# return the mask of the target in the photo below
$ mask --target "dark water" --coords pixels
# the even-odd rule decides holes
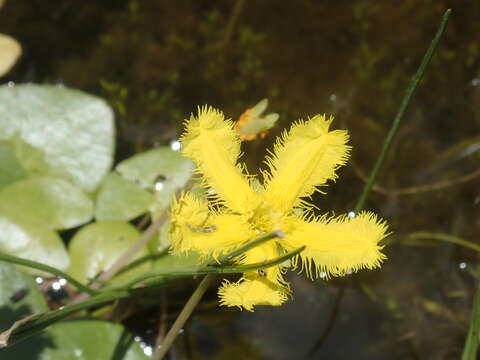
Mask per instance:
[[[177,343],[172,359],[458,359],[468,327],[478,253],[453,244],[429,239],[411,240],[410,233],[420,231],[451,234],[476,243],[480,241],[480,192],[478,172],[480,139],[480,1],[307,1],[142,1],[8,0],[0,13],[0,31],[15,36],[24,46],[24,57],[4,81],[60,83],[105,97],[117,112],[118,159],[173,139],[180,133],[182,120],[200,104],[214,104],[234,119],[265,96],[270,99],[270,110],[280,113],[280,123],[267,139],[245,144],[245,158],[252,173],[261,165],[265,147],[293,120],[318,113],[334,113],[337,126],[349,129],[354,150],[351,165],[341,171],[339,180],[328,188],[328,195],[314,198],[321,210],[342,213],[352,209],[375,159],[404,92],[434,34],[444,11],[451,6],[453,11],[448,28],[420,88],[414,98],[367,207],[387,218],[394,233],[385,250],[389,258],[380,271],[366,272],[331,281],[311,281],[292,273],[293,299],[281,308],[260,308],[254,313],[217,309],[214,291],[208,294]],[[184,298],[179,295],[169,301],[169,316],[173,318]],[[146,316],[136,320],[132,327],[151,326]]]

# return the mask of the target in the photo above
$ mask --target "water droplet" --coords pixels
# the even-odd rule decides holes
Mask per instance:
[[[475,78],[471,80],[471,82],[472,86],[476,86],[480,85],[480,80],[479,78]]]
[[[61,286],[65,286],[67,284],[67,280],[63,278],[60,278],[58,281]]]
[[[56,281],[52,283],[51,288],[56,291],[59,291],[62,287],[62,286],[59,281]]]
[[[54,86],[58,88],[65,88],[65,84],[64,86],[63,82],[56,82]]]
[[[337,95],[335,94],[331,94],[329,98],[331,102],[335,102],[337,99]]]
[[[134,337],[134,341],[138,342],[142,342],[140,341],[142,340],[140,336],[138,336],[138,335]]]
[[[210,195],[215,195],[216,193],[216,192],[213,188],[209,188],[211,189],[207,190],[207,194]]]
[[[41,285],[44,281],[45,280],[41,277],[37,277],[36,276],[35,281],[38,285]]]
[[[81,349],[74,349],[74,351],[73,351],[75,356],[78,357],[82,356],[83,352]]]
[[[465,262],[462,262],[458,264],[458,267],[463,270],[464,269],[466,269],[467,265]]]
[[[153,355],[153,348],[150,346],[147,345],[143,347],[143,351],[145,355],[150,357],[151,356]]]
[[[352,274],[352,270],[350,269],[349,268],[346,272],[347,275],[351,275]]]
[[[353,211],[349,211],[347,215],[349,218],[355,218],[356,216],[355,212]]]
[[[327,277],[327,273],[325,272],[320,272],[319,275],[320,278],[325,279]]]
[[[179,151],[181,148],[181,143],[177,140],[174,140],[170,141],[170,148],[174,151]]]
[[[11,81],[10,80],[7,84],[8,87],[14,87],[15,86],[15,82]]]
[[[163,175],[158,175],[156,179],[155,180],[155,184],[154,186],[156,191],[160,191],[164,188],[165,184],[164,184],[167,178]]]
[[[185,330],[182,328],[178,331],[178,334],[183,334]]]

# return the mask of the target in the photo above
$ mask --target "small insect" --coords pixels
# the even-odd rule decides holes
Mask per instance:
[[[257,270],[258,275],[261,277],[265,277],[267,275],[267,271],[263,269],[258,269],[260,270]]]
[[[14,303],[16,303],[24,298],[28,294],[30,290],[28,288],[24,288],[17,291],[12,295],[10,297],[10,301]]]
[[[187,223],[186,225],[192,232],[203,233],[211,233],[217,230],[217,228],[215,225],[205,226],[201,226],[197,227]]]

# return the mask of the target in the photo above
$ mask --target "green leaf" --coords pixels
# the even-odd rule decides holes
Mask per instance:
[[[477,355],[479,342],[480,326],[480,288],[477,284],[477,287],[473,301],[473,306],[468,333],[466,339],[462,355],[462,360],[473,360],[477,359]]]
[[[46,161],[44,152],[40,149],[36,148],[25,142],[17,133],[8,139],[0,141],[0,142],[13,151],[13,152],[29,176],[48,175],[51,171],[50,167]]]
[[[96,205],[95,216],[98,221],[128,221],[146,212],[149,206],[153,201],[154,197],[151,193],[143,189],[136,183],[125,179],[116,173],[114,172],[108,174],[103,183],[96,198]]]
[[[0,359],[5,360],[19,360],[28,359],[51,360],[66,360],[75,359],[84,360],[99,359],[146,360],[147,358],[138,343],[134,342],[131,335],[120,325],[98,320],[76,320],[54,324],[43,333],[37,333],[20,343],[8,348],[0,350]],[[8,328],[15,322],[33,314],[48,311],[48,307],[33,278],[23,273],[10,264],[0,262],[0,321],[0,331]]]
[[[128,248],[134,244],[140,235],[138,229],[127,223],[110,221],[112,222],[99,222],[87,225],[77,232],[69,244],[69,251],[72,261],[67,273],[82,283],[87,283],[94,278],[101,272],[110,267]],[[141,273],[151,266],[147,263],[117,277],[116,279],[124,279]],[[148,254],[147,248],[143,248],[130,260],[133,261]]]
[[[0,211],[5,214],[12,214],[26,219],[32,223],[36,223],[51,229],[66,229],[78,226],[90,220],[93,215],[93,203],[80,189],[65,181],[57,178],[47,177],[38,177],[16,182],[4,188],[0,193]]]
[[[37,223],[31,223],[20,215],[8,214],[0,212],[0,251],[12,255],[50,265],[61,270],[65,270],[69,264],[69,258],[62,240],[57,233]],[[40,273],[39,271],[25,268],[25,270],[36,274]]]
[[[0,140],[8,139],[17,134],[21,139],[35,148],[40,149],[44,152],[46,161],[51,169],[51,175],[59,176],[79,186],[87,192],[91,192],[98,186],[112,164],[114,143],[113,112],[103,100],[77,90],[45,85],[19,85],[12,87],[0,86]]]
[[[42,360],[69,360],[74,359],[81,360],[104,359],[133,360],[145,360],[149,359],[144,353],[139,344],[133,340],[133,336],[126,331],[123,326],[105,321],[95,320],[77,320],[58,323],[54,325],[46,332],[52,336],[53,343],[57,346],[45,348],[42,354]],[[22,343],[17,346],[22,346]]]
[[[163,211],[170,203],[172,197],[176,190],[184,186],[191,176],[194,165],[192,161],[181,156],[181,154],[172,150],[168,147],[160,147],[155,149],[136,155],[118,164],[116,170],[126,179],[136,182],[144,188],[155,191],[155,202],[150,209],[155,216]]]
[[[0,144],[0,189],[16,181],[23,179],[26,175],[25,170],[13,152],[9,148],[4,145]]]

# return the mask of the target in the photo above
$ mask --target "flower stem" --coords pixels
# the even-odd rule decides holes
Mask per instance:
[[[77,280],[60,270],[51,266],[37,262],[32,260],[21,258],[5,254],[0,252],[0,261],[11,263],[28,267],[34,269],[40,270],[57,276],[65,279],[71,284],[79,290],[89,295],[94,295],[99,292],[81,283]]]
[[[204,277],[198,286],[185,305],[177,318],[164,339],[160,346],[156,348],[152,360],[161,360],[165,356],[172,345],[178,334],[192,313],[196,306],[199,302],[204,294],[208,289],[216,276],[209,274]]]
[[[378,174],[390,149],[392,142],[397,132],[402,119],[414,93],[424,75],[439,42],[447,25],[449,17],[451,13],[451,9],[449,9],[444,13],[442,21],[426,53],[423,58],[421,63],[409,86],[406,91],[386,138],[385,138],[381,152],[377,159],[373,169],[371,172],[368,180],[364,187],[355,207],[355,214],[362,210],[369,194],[374,184]]]

